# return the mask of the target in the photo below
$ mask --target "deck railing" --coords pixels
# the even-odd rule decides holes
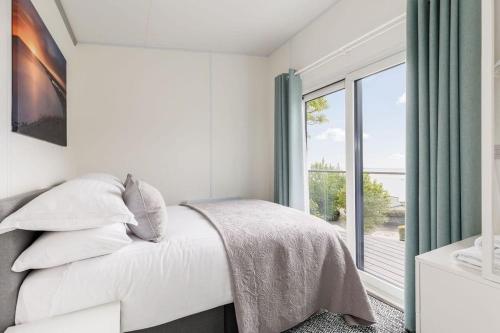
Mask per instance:
[[[309,170],[309,193],[311,213],[328,221],[337,221],[341,216],[346,202],[345,193],[346,187],[345,174],[346,170]],[[381,185],[381,188],[375,189],[382,196],[389,194],[390,198],[390,211],[399,206],[404,208],[405,202],[405,172],[393,170],[368,170],[363,173],[369,177],[368,181],[372,183],[377,183]],[[365,204],[374,203],[369,200],[375,200],[379,199],[372,186],[365,197]],[[397,222],[391,220],[391,214],[388,214],[388,222],[393,224]]]
[[[366,171],[363,173],[377,175],[375,174],[386,175],[405,175],[407,174],[403,171],[388,171],[378,170],[380,171],[374,170],[370,170],[372,171]],[[339,174],[346,173],[346,171],[344,170],[308,170],[309,173],[330,173]]]

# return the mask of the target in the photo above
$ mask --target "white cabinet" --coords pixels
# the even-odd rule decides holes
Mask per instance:
[[[482,18],[481,73],[481,184],[482,192],[481,196],[482,206],[481,212],[482,218],[483,252],[483,270],[482,274],[485,278],[500,283],[500,272],[494,269],[493,261],[493,234],[500,234],[500,175],[499,171],[500,155],[500,77],[495,78],[499,68],[500,46],[500,9],[500,0],[481,0],[482,12]]]
[[[485,333],[500,332],[500,285],[482,277],[481,271],[472,269],[456,263],[451,257],[451,253],[456,250],[473,246],[474,237],[421,255],[416,258],[416,299],[417,333],[440,333],[444,332],[463,333]]]
[[[22,325],[14,326],[7,329],[4,333],[64,333],[68,332],[75,333],[120,333],[120,302],[115,302],[79,311],[50,318]]]

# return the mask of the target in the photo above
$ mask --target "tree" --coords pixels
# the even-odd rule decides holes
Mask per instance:
[[[383,224],[387,221],[387,217],[390,207],[390,195],[385,189],[382,184],[372,179],[367,173],[363,173],[363,219],[365,231],[370,232],[378,226]],[[343,188],[339,190],[338,194],[339,198],[337,201],[341,208],[345,209],[346,205],[346,194],[345,181],[343,184]]]
[[[342,206],[341,201],[342,199],[339,195],[345,183],[345,175],[341,172],[340,168],[327,163],[323,160],[320,162],[316,162],[311,165],[311,170],[315,170],[317,172],[309,172],[310,213],[328,221],[336,221],[340,217]]]
[[[363,186],[364,208],[364,216],[365,230],[369,231],[379,225],[383,224],[387,221],[387,217],[390,207],[390,195],[387,190],[384,189],[383,184],[371,179],[368,174],[363,174]]]
[[[308,125],[322,124],[328,121],[328,119],[324,113],[324,111],[329,107],[327,99],[324,97],[320,97],[306,103],[306,117]]]
[[[328,221],[337,221],[342,214],[345,214],[346,204],[346,183],[345,174],[341,172],[339,167],[335,167],[330,164],[325,163],[324,160],[312,164],[310,169],[318,172],[309,172],[310,213]],[[384,188],[382,184],[373,179],[367,174],[363,174],[363,189],[364,205],[363,209],[364,219],[364,227],[367,232],[371,231],[377,226],[386,222],[390,206],[390,195]]]

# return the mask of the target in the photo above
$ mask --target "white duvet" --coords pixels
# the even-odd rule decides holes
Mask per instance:
[[[110,255],[85,260],[58,267],[31,272],[22,284],[19,295],[16,314],[16,325],[95,306],[115,301],[121,301],[121,325],[123,332],[151,327],[232,302],[229,268],[223,244],[215,228],[198,213],[186,207],[173,206],[168,208],[168,224],[167,237],[159,243],[150,243],[135,238],[133,243]]]

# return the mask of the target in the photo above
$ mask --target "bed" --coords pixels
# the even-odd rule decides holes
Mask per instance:
[[[27,275],[10,272],[11,265],[18,255],[31,244],[38,234],[33,232],[15,230],[0,235],[0,292],[2,296],[0,306],[0,330],[15,323],[23,324],[120,300],[121,308],[121,329],[125,332],[168,332],[271,333],[284,331],[300,323],[321,309],[343,314],[353,323],[371,326],[375,318],[351,255],[333,227],[324,221],[300,211],[262,200],[232,199],[191,203],[167,208],[168,218],[166,237],[157,244],[134,238],[132,243],[111,254],[74,262],[61,266],[32,271]],[[0,201],[0,221],[40,193],[36,192]]]
[[[21,230],[17,230],[0,235],[0,303],[0,333],[12,325],[74,311],[117,300],[121,300],[122,330],[126,332],[203,332],[232,333],[237,331],[229,279],[228,264],[222,243],[215,229],[201,215],[186,207],[169,207],[169,236],[160,243],[151,243],[134,238],[132,245],[110,255],[82,261],[54,268],[30,272],[26,278],[26,273],[14,273],[10,269],[17,256],[35,240],[40,233]],[[29,193],[0,201],[0,221],[44,191]]]

